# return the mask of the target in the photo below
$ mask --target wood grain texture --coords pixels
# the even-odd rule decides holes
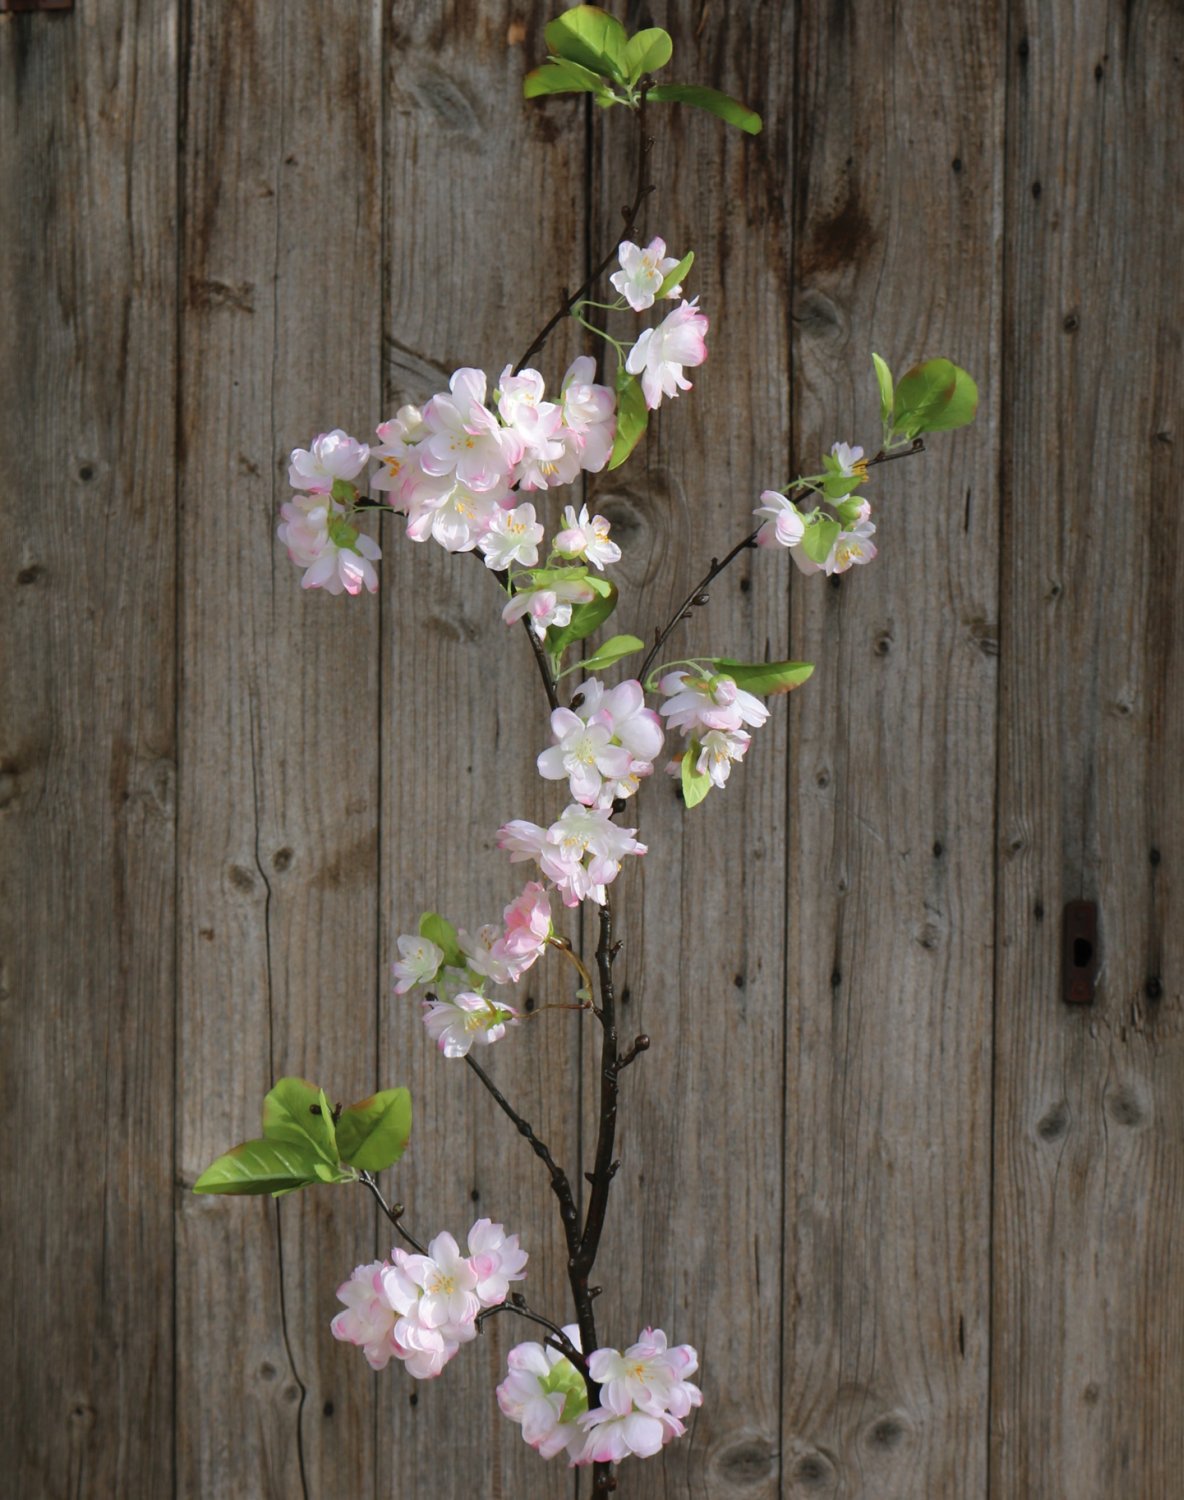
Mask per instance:
[[[538,777],[533,760],[549,741],[547,703],[520,626],[508,631],[498,617],[503,600],[478,554],[449,556],[434,542],[415,545],[392,517],[384,579],[381,1053],[384,1077],[412,1088],[417,1120],[412,1146],[393,1175],[412,1230],[423,1242],[445,1228],[462,1240],[473,1220],[486,1215],[519,1233],[531,1257],[525,1291],[532,1305],[561,1323],[572,1319],[557,1210],[545,1171],[462,1062],[442,1058],[422,1028],[418,999],[391,996],[388,969],[399,933],[413,932],[421,911],[437,909],[470,931],[493,920],[537,870],[514,865],[494,846],[498,827],[513,817],[552,822],[567,800]],[[584,106],[567,100],[553,109],[516,103],[553,6],[494,4],[474,8],[434,3],[394,14],[386,38],[386,415],[443,389],[459,365],[484,369],[491,389],[506,365],[515,361],[558,302],[560,288],[582,279]],[[407,1500],[471,1493],[500,1497],[569,1495],[572,1483],[561,1459],[545,1466],[498,1411],[493,1393],[510,1347],[537,1334],[529,1324],[502,1315],[433,1382],[419,1384],[393,1368],[379,1387],[378,1471]],[[520,1027],[479,1060],[576,1178],[579,1033],[590,1018],[558,1010]],[[532,970],[518,992],[539,1004],[572,998],[571,970],[553,955]],[[565,330],[535,363],[553,390],[575,350]],[[560,516],[563,498],[534,500],[551,523]],[[576,938],[579,928],[555,901],[557,926]]]
[[[186,1185],[230,1143],[259,1134],[260,1099],[278,1075],[310,1075],[345,1103],[375,1087],[378,601],[303,592],[274,535],[279,502],[287,497],[288,452],[335,424],[365,435],[379,399],[380,213],[379,5],[342,7],[328,26],[321,6],[196,5],[191,8],[187,50],[182,433],[185,449],[181,553],[181,981],[179,991],[179,1172]],[[185,1495],[368,1496],[374,1494],[372,1378],[329,1334],[336,1285],[371,1254],[373,1208],[361,1190],[341,1189],[272,1201],[182,1197],[178,1221],[178,1492]]]
[[[928,454],[883,467],[868,484],[881,554],[872,567],[833,579],[793,579],[793,652],[820,664],[798,699],[790,750],[789,983],[783,1493],[796,1497],[981,1497],[986,1485],[993,801],[997,636],[996,615],[1000,152],[1003,126],[1001,24],[988,10],[918,2],[883,10],[804,6],[795,61],[794,460],[808,472],[837,437],[877,450],[879,418],[869,352],[878,350],[900,375],[914,359],[943,353],[974,372],[989,396],[973,430],[933,436]]]
[[[5,209],[0,271],[0,426],[8,458],[0,485],[6,543],[0,599],[0,696],[0,1042],[6,1139],[0,1183],[4,1222],[5,1371],[0,1466],[11,1494],[84,1497],[168,1493],[172,1467],[171,1097],[175,839],[174,834],[173,617],[175,505],[173,396],[177,364],[170,305],[175,277],[175,19],[169,6],[134,28],[131,5],[118,4],[64,18],[0,16],[0,197]]]
[[[623,1041],[646,1032],[653,1045],[623,1076],[619,1158],[598,1279],[607,1289],[597,1305],[603,1341],[624,1349],[650,1324],[701,1351],[704,1400],[687,1436],[656,1461],[622,1467],[621,1489],[634,1496],[776,1496],[779,1492],[779,1333],[784,1017],[785,753],[792,702],[780,698],[726,787],[687,812],[663,763],[681,749],[681,735],[670,736],[654,775],[621,821],[638,824],[649,854],[617,882]],[[758,491],[781,478],[788,445],[788,320],[783,288],[790,255],[788,113],[781,93],[755,101],[766,113],[764,133],[753,139],[689,108],[652,106],[646,127],[657,143],[641,245],[660,234],[673,254],[697,252],[689,288],[711,321],[708,362],[689,373],[695,388],[661,407],[630,464],[591,483],[595,508],[610,518],[623,547],[624,600],[616,627],[649,639],[712,561],[753,529]],[[785,558],[747,553],[710,587],[710,602],[673,636],[661,656],[669,662],[701,652],[750,660],[788,656]],[[703,78],[746,98],[765,61],[792,49],[792,11],[773,4],[714,14],[701,30],[696,7],[679,4],[655,9],[653,18],[676,36],[675,77]],[[635,129],[624,115],[607,118],[599,135],[595,243],[612,239],[631,184]]]
[[[1007,218],[1007,369],[1010,394],[1006,481],[997,1024],[992,1452],[992,1495],[1175,1496],[1184,1459],[1184,1247],[1184,946],[1179,923],[1184,806],[1178,771],[1184,546],[1172,456],[1184,398],[1179,229],[1162,205],[1179,203],[1184,174],[1178,122],[1184,19],[1175,5],[1012,7]],[[1061,1003],[1060,916],[1070,899],[1098,902],[1103,969],[1094,1005],[1071,1009]]]

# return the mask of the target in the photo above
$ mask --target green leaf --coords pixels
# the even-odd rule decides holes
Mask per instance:
[[[361,1170],[376,1172],[384,1170],[399,1160],[406,1148],[410,1136],[412,1112],[410,1093],[405,1087],[383,1091],[351,1105],[343,1111],[337,1124],[337,1137],[342,1160]]]
[[[601,644],[592,655],[581,664],[584,671],[589,672],[602,669],[615,663],[627,656],[645,648],[645,643],[634,635],[623,634],[612,637]]]
[[[574,92],[589,92],[602,96],[613,97],[611,89],[598,74],[567,59],[556,58],[528,73],[524,79],[523,92],[525,99]]]
[[[978,403],[978,392],[976,384],[967,372],[954,365],[956,380],[953,395],[936,417],[928,420],[924,430],[931,432],[952,430],[968,424],[974,420]]]
[[[813,674],[814,666],[808,663],[791,661],[744,663],[727,658],[714,658],[712,663],[721,673],[732,678],[740,689],[759,695],[767,696],[785,693],[802,684]]]
[[[839,501],[844,499],[856,489],[863,481],[865,476],[860,475],[844,476],[840,474],[835,474],[826,476],[822,485],[822,492],[829,501]]]
[[[697,738],[692,737],[681,759],[681,785],[684,803],[687,808],[692,808],[702,802],[711,790],[713,784],[709,775],[695,770],[702,748]]]
[[[531,586],[538,588],[549,587],[553,584],[561,582],[573,582],[583,580],[589,571],[585,564],[571,564],[550,568],[538,568],[530,570]]]
[[[587,583],[596,590],[597,597],[590,601],[573,605],[570,623],[558,629],[552,628],[548,630],[545,645],[547,652],[557,659],[569,645],[590,635],[611,615],[616,606],[617,598],[617,588],[606,580],[588,578]]]
[[[678,265],[669,273],[665,276],[657,293],[655,300],[659,300],[666,296],[676,286],[680,286],[689,272],[694,261],[694,252],[690,251],[679,261]]]
[[[673,48],[671,36],[662,28],[648,28],[635,33],[626,43],[624,58],[628,84],[636,84],[644,74],[654,72],[668,64],[671,58]]]
[[[193,1191],[199,1193],[245,1195],[276,1194],[297,1189],[318,1180],[318,1169],[327,1165],[308,1142],[299,1144],[293,1141],[264,1139],[245,1142],[215,1160],[195,1182]]]
[[[821,517],[806,525],[800,545],[808,558],[819,565],[824,563],[840,533],[841,529],[837,521]]]
[[[881,416],[886,432],[891,424],[894,408],[894,392],[893,377],[885,361],[877,354],[873,353],[872,358],[879,389],[881,404]]]
[[[443,962],[447,967],[460,968],[465,967],[465,959],[461,951],[456,929],[453,924],[437,913],[429,912],[421,916],[418,929],[419,934],[435,944],[444,954]]]
[[[612,470],[624,463],[640,440],[648,425],[649,413],[640,384],[634,376],[627,376],[623,385],[618,378],[617,428],[608,469]]]
[[[336,1169],[339,1159],[331,1107],[323,1091],[306,1080],[295,1077],[286,1077],[279,1080],[264,1098],[262,1121],[264,1136],[269,1140],[310,1146],[327,1163]]]
[[[759,133],[762,127],[761,117],[737,100],[717,90],[700,86],[676,85],[659,85],[650,90],[647,96],[650,101],[685,103],[712,113],[750,134]]]
[[[627,76],[626,58],[627,34],[621,23],[597,6],[579,5],[566,11],[546,25],[544,33],[549,52],[558,58],[569,60],[591,71],[625,84]]]
[[[333,500],[341,504],[352,505],[358,494],[358,489],[352,482],[337,477],[333,482],[331,489],[331,496]]]
[[[948,359],[938,358],[925,361],[909,370],[898,383],[895,394],[896,409],[893,421],[895,430],[912,439],[926,431],[935,430],[935,424],[954,399],[958,385],[958,369]],[[977,401],[977,392],[973,392],[973,401]]]

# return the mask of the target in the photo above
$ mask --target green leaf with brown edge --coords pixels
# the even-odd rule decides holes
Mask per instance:
[[[599,7],[590,5],[577,5],[561,14],[546,25],[544,33],[549,52],[559,59],[566,59],[594,72],[624,84],[627,78],[626,60],[627,34],[620,22]]]
[[[644,74],[652,73],[668,64],[672,56],[673,46],[671,37],[664,29],[655,27],[640,30],[627,40],[624,57],[627,80],[630,85],[636,84]]]
[[[954,399],[958,386],[958,368],[946,358],[935,358],[923,362],[911,368],[898,382],[895,392],[896,409],[893,421],[894,431],[913,439],[926,431],[936,430],[934,425]]]
[[[337,1121],[337,1139],[342,1160],[359,1170],[379,1172],[394,1164],[404,1153],[410,1136],[412,1117],[411,1094],[405,1087],[382,1091],[348,1106]]]
[[[648,425],[649,413],[640,384],[635,377],[626,375],[623,382],[618,376],[617,425],[613,448],[608,467],[611,472],[626,461],[644,434]]]
[[[599,96],[612,94],[612,90],[600,75],[567,59],[556,58],[528,73],[524,79],[523,90],[524,97],[528,99],[543,96],[577,92],[590,92]]]
[[[928,420],[923,430],[928,432],[947,431],[956,429],[972,422],[976,414],[978,402],[978,388],[972,377],[962,368],[954,366],[956,381],[953,394],[936,416]]]
[[[597,596],[593,600],[573,605],[571,621],[564,627],[548,629],[544,648],[554,658],[558,659],[567,647],[593,633],[614,611],[617,601],[616,586],[604,580],[589,578],[586,582],[596,590]]]
[[[461,951],[455,926],[438,913],[428,912],[421,915],[418,926],[419,935],[426,938],[440,948],[444,956],[443,961],[448,967],[461,968],[465,967],[465,959]]]
[[[761,117],[739,101],[715,89],[692,85],[671,84],[654,86],[647,95],[648,101],[685,103],[709,112],[751,134],[759,133],[762,128]]]
[[[690,251],[681,259],[676,267],[665,276],[654,300],[660,300],[673,290],[674,286],[680,286],[692,267],[695,257],[694,252]]]
[[[331,1107],[323,1091],[306,1080],[296,1077],[286,1077],[280,1079],[264,1098],[262,1119],[264,1135],[268,1140],[310,1145],[323,1160],[336,1168],[339,1159]]]
[[[218,1158],[204,1171],[194,1184],[193,1191],[201,1194],[258,1195],[269,1193],[275,1195],[294,1190],[320,1180],[319,1170],[328,1166],[309,1142],[263,1139],[242,1143]]]
[[[703,801],[714,786],[709,775],[696,769],[697,764],[702,748],[697,738],[692,737],[681,758],[680,778],[684,804],[687,808],[693,808]]]
[[[813,664],[793,661],[746,663],[727,658],[713,658],[712,662],[719,672],[733,679],[738,687],[756,695],[767,696],[785,693],[802,684],[811,676],[814,670]]]

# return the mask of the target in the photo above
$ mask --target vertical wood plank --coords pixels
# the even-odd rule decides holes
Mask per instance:
[[[997,410],[1002,32],[993,11],[912,1],[889,9],[803,5],[796,60],[794,321],[795,461],[808,472],[836,438],[876,449],[879,418],[869,352],[880,351],[899,374],[916,358],[944,353],[974,372],[988,396],[973,430],[932,438],[928,455],[885,467],[868,483],[881,554],[871,567],[834,579],[793,580],[793,647],[820,669],[799,696],[790,753],[789,995],[784,1422],[785,1494],[979,1497],[986,1488],[993,804],[997,633]]]
[[[1172,457],[1184,392],[1178,231],[1166,206],[1179,203],[1184,174],[1178,117],[1184,16],[1164,3],[1083,7],[1065,2],[1052,6],[1013,5],[1008,103],[1006,329],[1011,425],[1006,472],[998,986],[991,1493],[1166,1498],[1177,1493],[1184,1456],[1184,1303],[1178,1293],[1184,1273],[1184,944],[1178,920],[1184,852],[1184,799],[1175,765],[1184,730],[1179,693],[1184,547]],[[1094,1005],[1073,1010],[1061,1003],[1060,916],[1065,901],[1098,902],[1103,970]]]
[[[596,1309],[602,1342],[624,1349],[650,1324],[699,1349],[704,1403],[684,1436],[656,1459],[622,1465],[619,1483],[629,1496],[774,1497],[779,1491],[782,1114],[784,1027],[785,751],[793,705],[781,698],[725,788],[687,812],[663,766],[682,741],[670,736],[658,769],[620,821],[637,825],[650,852],[613,887],[624,948],[617,966],[623,1042],[648,1033],[653,1045],[623,1076],[618,1156],[598,1280],[606,1289]],[[595,509],[609,517],[622,547],[623,602],[613,627],[649,639],[716,557],[752,530],[760,489],[783,481],[789,443],[787,277],[791,230],[783,207],[791,192],[790,79],[782,61],[792,55],[793,9],[769,3],[723,12],[679,3],[653,8],[653,19],[675,38],[671,78],[709,83],[743,98],[764,115],[764,132],[752,138],[697,110],[653,105],[646,126],[656,142],[651,197],[638,243],[662,235],[671,254],[697,252],[690,285],[711,321],[708,362],[689,373],[695,388],[660,408],[631,463],[592,482]],[[710,602],[673,635],[662,655],[669,662],[702,652],[750,660],[788,655],[785,557],[748,553],[710,587]],[[595,245],[610,242],[632,190],[635,130],[619,111],[599,131]],[[635,321],[638,332],[672,310],[669,303]],[[595,1071],[585,1071],[585,1097],[595,1100]]]
[[[311,1075],[344,1102],[372,1091],[375,1073],[378,600],[304,592],[274,535],[290,449],[337,424],[364,436],[377,405],[380,238],[379,3],[325,9],[314,3],[224,6],[194,0],[189,27],[184,247],[181,700],[180,1170],[186,1184],[232,1142],[258,1134],[260,1099],[278,1075]],[[190,1495],[373,1495],[373,1408],[369,1372],[330,1338],[336,1284],[371,1253],[373,1209],[361,1191],[339,1188],[272,1201],[182,1197],[178,1223],[178,1491]]]
[[[446,1227],[460,1240],[479,1215],[502,1221],[532,1255],[525,1290],[531,1305],[562,1322],[570,1321],[563,1240],[547,1174],[463,1063],[442,1059],[422,1027],[417,1000],[391,996],[388,972],[398,934],[413,931],[421,911],[436,908],[470,930],[492,920],[537,871],[510,863],[494,844],[498,826],[515,816],[549,822],[564,805],[536,773],[534,758],[548,742],[548,708],[520,627],[508,631],[499,618],[501,599],[478,554],[448,557],[436,543],[414,544],[391,517],[384,577],[382,919],[382,1077],[411,1087],[417,1112],[413,1144],[393,1175],[412,1230],[423,1242]],[[548,3],[462,7],[440,3],[392,13],[386,41],[386,414],[445,389],[452,369],[466,365],[485,369],[491,390],[506,363],[515,361],[558,301],[560,288],[582,280],[584,111],[580,102],[550,109],[521,101],[522,76],[542,57],[542,29],[556,8]],[[494,1393],[509,1348],[538,1332],[504,1315],[430,1383],[415,1382],[394,1364],[379,1379],[378,1469],[409,1500],[443,1495],[558,1496],[572,1492],[563,1458],[544,1464],[497,1409]],[[591,1018],[555,1011],[513,1032],[479,1060],[576,1177],[578,1029]],[[572,995],[565,966],[553,955],[531,971],[518,993],[542,1003]],[[536,362],[553,390],[575,349],[564,329]],[[569,492],[532,497],[552,533]],[[380,1235],[379,1254],[390,1254],[390,1236]]]
[[[172,1487],[172,1104],[174,884],[174,407],[177,354],[170,308],[176,272],[176,13],[168,4],[141,18],[132,4],[80,8],[72,17],[0,16],[0,191],[5,223],[0,271],[0,430],[9,459],[0,489],[7,542],[0,600],[0,698],[0,1039],[6,1141],[0,1184],[4,1221],[6,1375],[0,1465],[12,1495],[166,1495]]]

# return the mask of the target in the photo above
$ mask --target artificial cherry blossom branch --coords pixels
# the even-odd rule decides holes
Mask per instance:
[[[357,1180],[370,1190],[376,1199],[383,1213],[400,1237],[418,1253],[423,1255],[427,1253],[423,1246],[410,1235],[401,1222],[405,1210],[402,1204],[388,1205],[373,1176],[368,1171],[359,1171]]]

